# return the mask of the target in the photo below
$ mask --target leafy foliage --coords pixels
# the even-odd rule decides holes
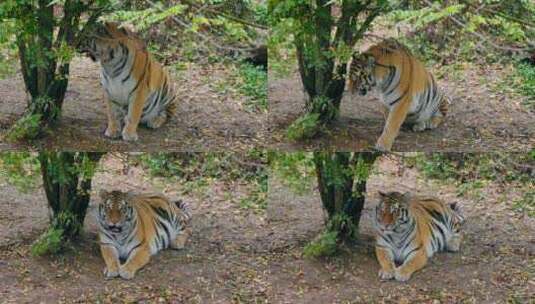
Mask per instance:
[[[50,227],[47,231],[40,236],[32,245],[31,250],[32,255],[37,256],[41,256],[47,254],[56,254],[60,252],[64,246],[64,239],[63,234],[65,230],[56,228]]]
[[[410,1],[406,5],[391,12],[388,16],[399,27],[409,27],[409,33],[404,42],[412,46],[411,49],[418,51],[427,58],[442,61],[460,57],[466,60],[510,60],[512,56],[502,56],[507,53],[520,54],[524,51],[535,48],[531,37],[535,37],[535,2],[522,0],[508,1],[424,1]]]
[[[41,179],[39,173],[40,166],[35,154],[28,152],[4,152],[0,154],[0,177],[4,179],[9,183],[15,186],[20,192],[28,192],[35,189],[38,185]]]
[[[408,163],[421,170],[426,177],[435,179],[444,180],[457,185],[458,194],[461,195],[469,194],[479,200],[484,199],[480,190],[484,188],[488,183],[492,182],[500,184],[507,188],[511,187],[523,189],[524,193],[521,198],[516,199],[512,204],[513,208],[525,213],[529,216],[534,216],[535,205],[533,191],[535,185],[533,181],[535,176],[535,154],[515,153],[432,153],[427,155],[421,154],[407,159]]]
[[[267,90],[267,72],[261,68],[248,63],[241,63],[239,70],[239,75],[241,80],[238,86],[240,92],[244,95],[249,97],[249,101],[245,103],[251,110],[256,111],[267,112],[268,101]]]
[[[267,162],[267,157],[266,152],[259,150],[251,150],[246,153],[219,153],[215,152],[199,153],[161,153],[145,154],[140,157],[142,165],[149,169],[150,174],[163,177],[182,180],[186,188],[203,192],[204,187],[213,180],[217,180],[228,183],[242,180],[252,187],[248,197],[243,198],[238,202],[241,208],[259,212],[265,210],[267,206],[268,175],[265,166]]]
[[[520,81],[514,84],[522,94],[528,97],[526,103],[533,108],[535,108],[535,66],[527,63],[522,63],[517,65],[517,75],[520,79]]]
[[[154,41],[150,45],[151,51],[159,57],[176,59],[194,61],[218,61],[224,58],[220,55],[245,55],[248,49],[267,36],[257,29],[266,29],[267,8],[263,1],[235,0],[206,0],[179,2],[167,0],[158,2],[154,1],[144,1],[134,8],[126,7],[104,17],[104,19],[130,24],[134,29],[143,33],[147,41]]]
[[[310,191],[314,183],[315,174],[314,169],[313,156],[311,152],[293,152],[289,153],[279,152],[270,152],[268,157],[271,170],[271,173],[277,175],[284,184],[297,193],[300,194]]]

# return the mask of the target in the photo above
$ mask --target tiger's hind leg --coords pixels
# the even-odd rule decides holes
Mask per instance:
[[[462,240],[462,236],[460,233],[456,233],[451,236],[451,238],[447,241],[446,248],[447,250],[453,252],[458,252],[460,249],[460,245]]]
[[[434,129],[441,125],[444,119],[443,115],[439,113],[437,113],[432,117],[428,120],[421,122],[419,122],[414,125],[413,124],[412,130],[416,132],[420,132],[425,130],[428,129]]]
[[[191,234],[191,229],[187,228],[186,228],[177,235],[175,239],[171,242],[170,247],[177,250],[182,249],[184,248],[186,243],[188,239]]]
[[[125,125],[122,131],[122,136],[123,140],[128,141],[138,141],[137,129],[143,112],[143,107],[146,99],[148,95],[147,93],[147,89],[143,88],[137,92],[133,102],[130,103],[128,107],[128,113],[125,119]]]
[[[162,111],[154,118],[146,122],[147,127],[154,129],[155,129],[159,128],[165,124],[168,118],[167,116],[167,112],[165,111],[166,110]]]

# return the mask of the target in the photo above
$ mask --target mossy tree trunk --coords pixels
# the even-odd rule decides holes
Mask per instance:
[[[15,33],[21,67],[21,71],[29,97],[26,114],[19,122],[22,123],[31,117],[38,123],[39,127],[46,127],[57,121],[60,116],[66,90],[68,85],[69,65],[75,50],[79,45],[85,35],[96,22],[98,18],[111,5],[106,1],[90,1],[68,0],[57,2],[62,4],[50,4],[52,0],[22,1],[6,0],[0,6],[0,18],[15,20],[17,33]],[[27,137],[33,137],[38,134],[27,134]],[[83,14],[87,17],[81,18]]]
[[[366,189],[366,184],[372,166],[379,153],[369,152],[354,153],[350,152],[314,152],[314,160],[319,190],[323,206],[326,211],[328,216],[327,229],[336,232],[338,241],[347,241],[355,238],[364,204]]]
[[[388,1],[368,1],[346,0],[339,1],[321,0],[316,0],[314,5],[302,8],[302,12],[297,15],[302,30],[295,33],[294,43],[295,45],[301,79],[305,89],[308,94],[307,107],[308,112],[319,114],[319,121],[324,124],[337,118],[345,85],[346,64],[350,57],[355,42],[362,37],[364,33],[370,26],[374,19],[387,9]]]
[[[70,239],[78,236],[82,228],[90,198],[91,184],[92,178],[94,174],[96,165],[103,154],[99,152],[44,152],[39,152],[38,158],[40,163],[43,182],[43,185],[51,212],[51,229],[62,229],[64,238]]]

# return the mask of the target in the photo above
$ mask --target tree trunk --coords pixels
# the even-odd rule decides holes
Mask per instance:
[[[20,7],[21,13],[21,30],[16,39],[23,78],[27,90],[30,96],[27,107],[26,116],[37,116],[41,126],[46,127],[55,122],[59,119],[68,84],[69,64],[73,52],[83,38],[86,32],[96,21],[99,16],[103,13],[103,9],[94,9],[88,18],[82,30],[79,30],[80,20],[82,13],[89,10],[90,6],[80,1],[66,0],[62,8],[63,17],[59,19],[54,16],[54,10],[61,11],[57,5],[50,5],[50,0],[38,0],[37,2]]]
[[[327,212],[328,218],[327,224],[327,229],[338,231],[338,240],[349,240],[355,238],[364,204],[366,189],[366,183],[371,166],[379,154],[370,152],[353,153],[349,152],[314,152],[314,161],[320,194],[323,206]]]
[[[346,58],[342,58],[335,52],[345,49],[352,49],[356,40],[361,38],[376,17],[387,8],[388,1],[369,1],[363,4],[359,1],[345,0],[338,4],[328,0],[316,0],[315,5],[311,5],[309,14],[304,14],[301,22],[303,30],[296,33],[294,41],[300,74],[303,85],[308,95],[306,106],[307,112],[319,114],[319,121],[323,124],[328,123],[337,118],[345,86]]]
[[[41,167],[43,181],[43,185],[51,212],[51,224],[52,228],[62,229],[64,238],[73,238],[79,235],[82,228],[87,208],[89,203],[91,187],[91,181],[96,164],[104,153],[97,152],[48,152],[42,151],[38,156]]]

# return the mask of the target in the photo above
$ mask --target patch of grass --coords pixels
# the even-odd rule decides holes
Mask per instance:
[[[307,113],[294,121],[288,128],[286,132],[288,139],[296,141],[296,140],[307,139],[313,138],[321,130],[320,121],[320,114],[316,113]]]
[[[238,84],[238,88],[240,93],[248,97],[248,101],[246,102],[246,106],[249,110],[257,112],[266,112],[268,107],[267,78],[267,72],[261,68],[248,63],[241,63],[238,70],[240,80]]]
[[[523,195],[520,199],[514,201],[513,204],[513,208],[516,210],[526,214],[530,217],[534,218],[535,216],[535,189],[530,189],[526,191],[525,191]]]
[[[293,191],[298,194],[304,194],[310,192],[312,189],[316,175],[314,171],[313,155],[309,152],[293,152],[289,153],[283,152],[270,152],[268,157],[270,166],[273,173],[280,177],[281,181]]]
[[[32,244],[31,251],[32,255],[37,256],[41,256],[47,254],[55,254],[61,251],[64,246],[63,243],[64,243],[63,236],[64,230],[56,228],[49,228],[46,232],[41,235],[39,239],[38,239]]]
[[[39,114],[33,114],[29,115],[25,115],[14,124],[7,133],[6,138],[10,141],[17,141],[27,139],[34,139],[38,137],[42,132],[41,120],[42,116]]]
[[[327,231],[322,232],[318,237],[305,246],[303,251],[303,255],[308,258],[316,258],[321,257],[332,256],[336,254],[338,249],[337,241],[338,235],[338,231],[329,231],[325,230]]]
[[[436,179],[445,180],[457,177],[457,169],[450,161],[445,158],[443,154],[439,153],[434,153],[429,155],[425,155],[421,154],[408,160],[419,169],[426,177]]]
[[[36,189],[40,181],[40,164],[35,154],[27,152],[4,152],[0,154],[0,176],[10,184],[16,187],[18,191],[25,192],[29,192]]]
[[[535,108],[535,66],[526,63],[522,63],[517,66],[517,74],[521,80],[517,85],[517,87],[522,95],[527,96],[528,100],[526,102],[528,106]]]

